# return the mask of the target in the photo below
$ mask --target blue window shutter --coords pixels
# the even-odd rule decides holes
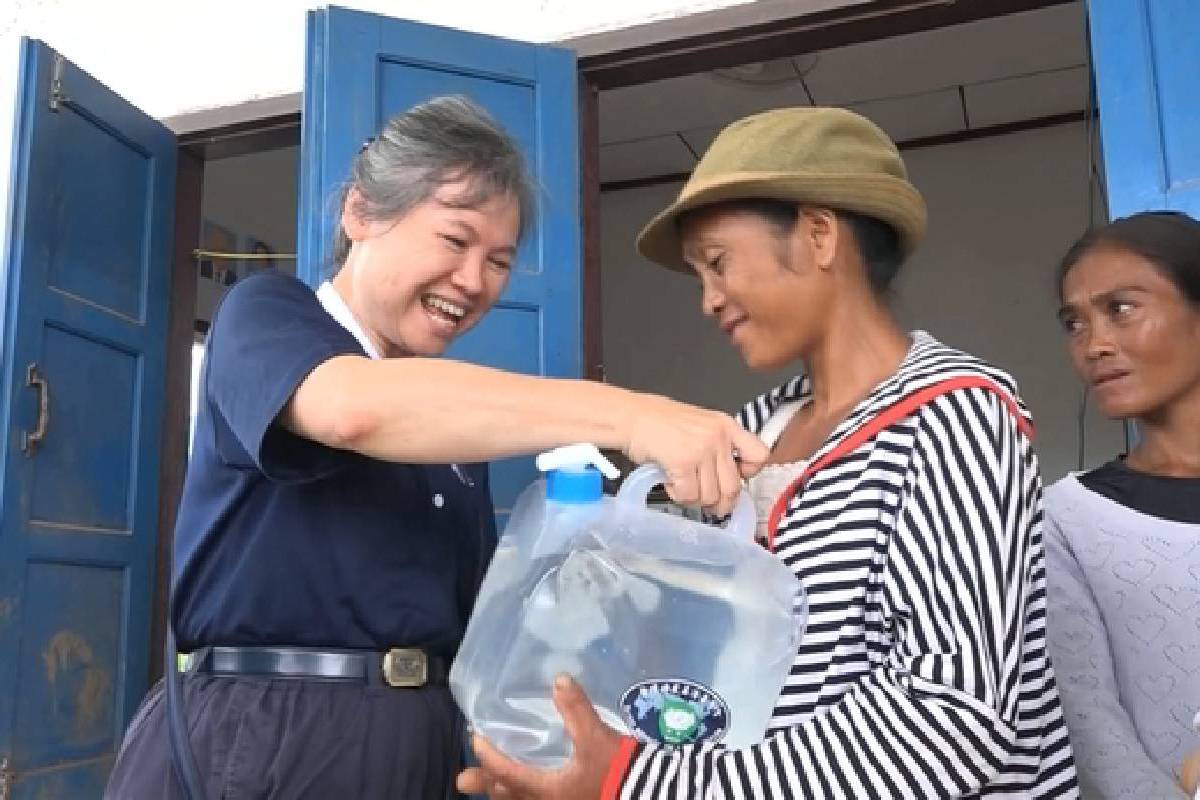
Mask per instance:
[[[126,726],[148,688],[152,587],[157,538],[159,466],[171,266],[176,147],[173,134],[38,41],[22,41],[4,299],[0,413],[6,435],[0,453],[0,752],[15,775],[15,796],[99,797]]]
[[[1114,218],[1144,210],[1168,209],[1183,210],[1200,219],[1200,59],[1200,4],[1192,0],[1088,0],[1093,56],[1109,207]]]

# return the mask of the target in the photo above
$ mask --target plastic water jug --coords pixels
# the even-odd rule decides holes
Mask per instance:
[[[601,469],[612,479],[620,475],[593,445],[576,445],[539,456],[538,465],[548,476],[527,489],[519,499],[484,580],[461,647],[450,673],[450,688],[472,727],[511,757],[539,767],[558,767],[569,757],[570,743],[550,696],[555,675],[567,672],[584,688],[603,720],[621,732],[672,746],[715,741],[736,749],[761,741],[796,652],[807,612],[802,587],[790,569],[754,541],[755,514],[751,498],[743,491],[725,530],[647,508],[648,493],[666,477],[658,467],[644,466],[630,474],[616,497],[603,495]]]

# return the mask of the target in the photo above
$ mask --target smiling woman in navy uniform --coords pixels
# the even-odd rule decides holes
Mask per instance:
[[[623,450],[634,461],[654,460],[667,468],[675,500],[728,509],[742,482],[766,457],[765,448],[723,414],[596,383],[527,377],[435,357],[491,309],[506,285],[519,240],[531,216],[531,184],[517,146],[481,109],[463,98],[437,98],[399,115],[356,157],[346,190],[335,252],[337,274],[315,293],[294,278],[266,271],[238,283],[219,308],[209,337],[192,455],[176,530],[171,619],[179,650],[188,654],[181,704],[204,796],[215,798],[438,798],[451,796],[462,749],[462,722],[444,682],[496,538],[485,461],[581,441]],[[131,724],[105,797],[169,799],[183,796],[171,759],[163,689],[155,687]]]

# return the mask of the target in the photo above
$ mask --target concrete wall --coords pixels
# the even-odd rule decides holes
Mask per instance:
[[[0,58],[11,58],[20,34],[40,38],[142,109],[159,118],[300,92],[302,86],[306,10],[327,5],[317,0],[209,0],[203,3],[161,2],[157,0],[19,0],[0,11]],[[563,42],[587,36],[590,50],[601,49],[604,43],[592,40],[599,33],[640,28],[652,23],[689,20],[715,11],[747,6],[739,15],[757,22],[767,10],[776,16],[851,4],[860,0],[613,0],[603,3],[582,3],[571,0],[508,0],[500,4],[483,0],[442,0],[438,3],[388,0],[340,0],[335,5],[411,20],[532,42]]]
[[[1053,480],[1077,466],[1080,390],[1066,359],[1062,334],[1055,319],[1056,299],[1053,275],[1057,260],[1087,223],[1087,168],[1084,127],[1076,124],[906,152],[911,175],[929,202],[931,226],[927,243],[900,275],[894,305],[906,328],[924,328],[950,344],[980,355],[1016,375],[1037,422],[1044,475]],[[654,268],[635,255],[632,242],[641,224],[675,196],[677,184],[603,195],[603,288],[605,365],[611,382],[659,392],[712,407],[733,410],[757,392],[781,381],[782,377],[749,374],[734,351],[699,311],[699,285],[692,279]],[[1086,462],[1097,463],[1116,453],[1124,441],[1120,426],[1088,416]]]
[[[299,147],[287,147],[259,153],[207,161],[205,167],[202,207],[202,215],[241,234],[252,235],[264,241],[276,252],[295,253],[297,227],[298,177]]]

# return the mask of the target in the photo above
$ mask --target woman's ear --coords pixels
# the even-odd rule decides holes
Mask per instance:
[[[811,249],[814,264],[818,269],[827,271],[833,268],[840,237],[839,219],[834,211],[828,209],[802,207],[800,213],[801,224],[796,227],[807,240],[805,244]]]
[[[370,236],[371,224],[362,214],[365,203],[361,194],[356,187],[351,187],[346,194],[341,211],[341,225],[348,239],[352,242],[362,241]]]

